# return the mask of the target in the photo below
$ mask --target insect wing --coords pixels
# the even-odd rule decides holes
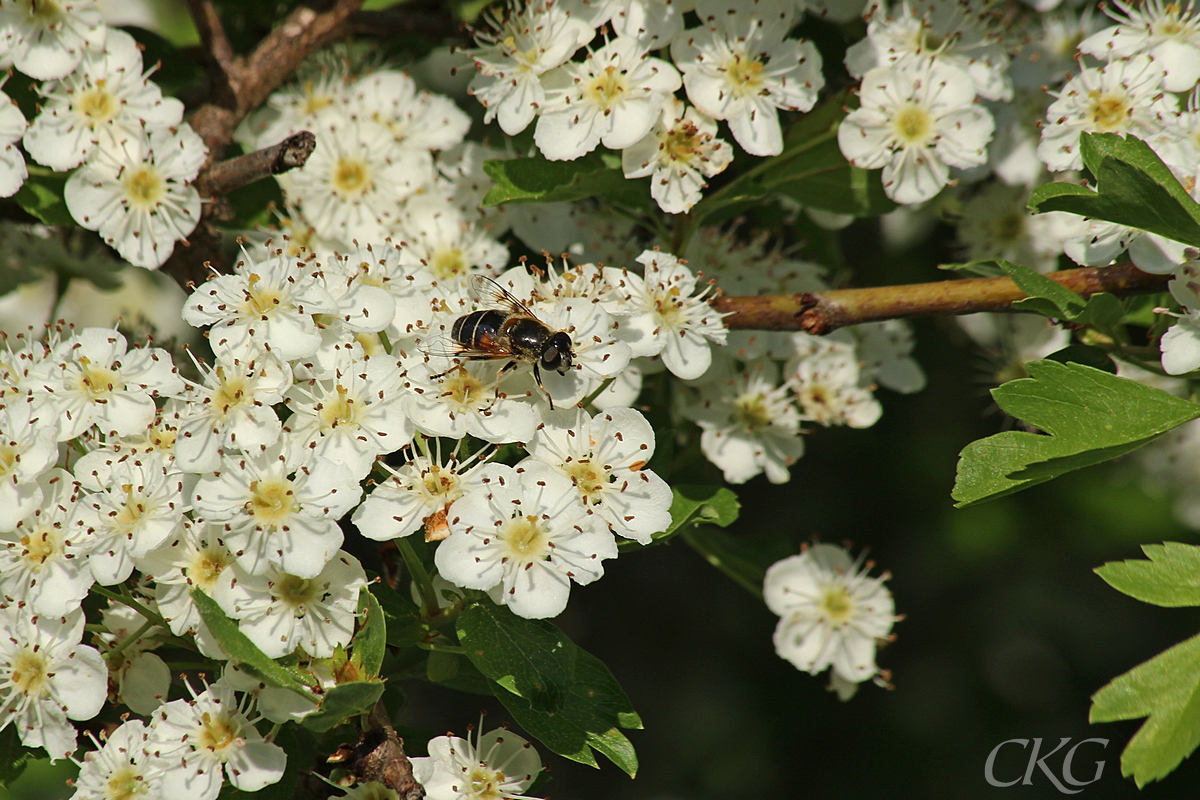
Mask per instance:
[[[482,307],[504,310],[510,313],[531,316],[535,316],[525,304],[491,278],[481,275],[474,275],[470,286],[472,294]]]

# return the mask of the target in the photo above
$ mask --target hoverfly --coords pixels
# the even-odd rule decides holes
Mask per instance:
[[[554,370],[563,375],[572,366],[575,355],[571,338],[565,330],[554,331],[543,322],[522,302],[490,278],[476,274],[471,283],[472,293],[483,308],[458,317],[453,324],[446,347],[423,348],[427,354],[471,361],[509,359],[496,377],[498,397],[500,376],[522,364],[531,364],[537,385],[545,394],[553,411],[553,401],[542,382],[541,369]],[[431,377],[436,380],[461,367],[457,366]]]

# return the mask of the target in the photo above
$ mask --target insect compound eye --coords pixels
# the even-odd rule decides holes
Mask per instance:
[[[548,369],[553,369],[565,374],[565,370],[571,367],[573,362],[573,353],[571,339],[565,332],[559,331],[552,336],[547,346],[543,351],[541,358],[542,364]]]

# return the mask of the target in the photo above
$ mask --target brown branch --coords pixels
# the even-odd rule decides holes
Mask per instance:
[[[315,148],[316,136],[308,131],[301,131],[273,146],[262,149],[215,164],[201,175],[194,184],[201,195],[207,197],[223,195],[235,189],[261,179],[303,166]]]
[[[244,58],[233,56],[218,20],[207,0],[188,0],[213,61],[209,96],[188,121],[208,147],[207,160],[195,183],[201,185],[221,183],[211,179],[209,173],[217,168],[225,151],[232,142],[234,129],[251,111],[263,103],[274,89],[287,80],[304,59],[317,49],[347,34],[349,17],[360,8],[363,0],[335,0],[322,12],[306,4],[297,8],[261,41],[252,54]],[[201,282],[208,273],[207,264],[221,265],[221,231],[216,223],[225,209],[217,193],[205,195],[210,201],[203,206],[200,224],[189,237],[186,246],[178,245],[162,269],[183,286]]]
[[[188,9],[199,34],[205,52],[212,62],[224,72],[228,73],[234,68],[235,55],[215,8],[211,0],[187,0]]]
[[[1012,303],[1028,296],[1006,277],[946,281],[933,283],[853,289],[843,289],[812,293],[754,296],[717,296],[711,303],[719,311],[732,313],[723,321],[731,329],[793,330],[820,335],[849,325],[898,318],[1011,310]],[[1165,291],[1171,275],[1153,275],[1142,272],[1129,262],[1106,267],[1081,268],[1050,273],[1048,277],[1085,298],[1104,291],[1121,296]]]

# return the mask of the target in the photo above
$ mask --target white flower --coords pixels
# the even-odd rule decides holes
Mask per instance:
[[[720,320],[723,315],[713,310],[704,298],[710,290],[708,286],[696,293],[696,277],[675,255],[647,249],[636,260],[645,267],[645,277],[608,267],[605,272],[623,303],[626,316],[620,326],[639,337],[629,342],[634,356],[661,355],[663,362],[672,373],[683,379],[699,378],[708,368],[712,358],[710,342],[724,344],[727,332]]]
[[[330,51],[319,51],[315,56],[304,64],[295,79],[271,94],[264,105],[248,116],[235,130],[235,138],[248,152],[279,143],[290,135],[303,130],[313,131],[343,118],[352,98],[351,79],[345,59],[335,57],[323,58],[322,54]]]
[[[234,561],[233,555],[218,536],[220,529],[217,525],[186,525],[180,535],[166,546],[137,560],[137,567],[149,579],[153,579],[155,604],[174,634],[181,636],[195,634],[202,653],[213,658],[226,658],[209,633],[191,597],[191,590],[198,589],[211,596],[215,593],[219,577]]]
[[[458,499],[483,487],[485,483],[497,479],[496,465],[487,461],[488,449],[480,451],[460,463],[452,454],[443,464],[440,452],[440,440],[433,440],[439,442],[436,456],[416,455],[399,468],[382,465],[391,475],[378,485],[354,511],[352,521],[364,536],[377,541],[385,541],[409,535],[424,525],[426,541],[442,540],[449,535],[448,519],[451,508]]]
[[[88,49],[98,49],[104,46],[108,29],[100,10],[92,0],[8,0],[0,9],[0,52],[7,53],[18,70],[37,80],[60,79],[75,69]]]
[[[134,38],[120,29],[111,29],[103,51],[87,51],[78,69],[61,79],[41,86],[42,110],[34,119],[24,137],[24,146],[35,160],[58,171],[71,169],[91,157],[97,147],[116,152],[127,140],[136,140],[144,129],[160,129],[179,125],[183,115],[183,104],[175,98],[163,98],[161,90],[144,75],[141,55]]]
[[[408,413],[417,430],[428,435],[460,439],[469,434],[494,444],[524,441],[532,436],[537,420],[533,405],[527,400],[536,389],[518,393],[510,390],[501,391],[501,362],[493,361],[472,363],[469,370],[466,364],[445,371],[446,359],[439,358],[437,367],[425,361],[416,361],[407,367]]]
[[[206,521],[224,526],[223,541],[235,553],[239,564],[251,574],[264,574],[270,564],[303,578],[315,578],[340,548],[344,537],[336,521],[359,501],[362,491],[348,467],[302,451],[277,445],[248,455],[224,454],[220,471],[202,477],[197,485],[194,508]]]
[[[750,154],[760,156],[778,155],[784,149],[777,109],[807,111],[813,107],[824,84],[821,57],[812,42],[784,38],[789,27],[784,20],[775,19],[770,14],[729,10],[706,20],[706,27],[685,31],[673,41],[671,49],[672,59],[684,74],[683,82],[689,99],[697,108],[714,119],[727,121],[737,142]]]
[[[553,408],[564,408],[579,402],[601,386],[603,382],[616,377],[626,369],[632,356],[630,346],[620,339],[619,325],[603,308],[598,299],[566,298],[555,298],[533,303],[534,313],[553,331],[564,331],[571,337],[573,354],[572,365],[564,375],[554,370],[540,370],[545,392],[553,401]],[[539,390],[533,397],[545,397]]]
[[[539,756],[530,743],[520,736],[504,729],[496,729],[484,734],[477,728],[475,741],[447,735],[433,738],[428,743],[429,757],[415,757],[411,759],[414,778],[424,787],[427,800],[522,800],[542,769]]]
[[[272,566],[262,575],[250,575],[237,565],[222,573],[214,597],[229,617],[239,622],[239,630],[254,642],[268,657],[279,658],[301,648],[310,656],[317,658],[333,657],[336,647],[348,645],[353,634],[360,589],[366,585],[366,576],[360,563],[346,552],[340,550],[314,578],[300,578]]]
[[[91,535],[89,564],[98,583],[107,586],[125,581],[132,572],[135,558],[143,557],[181,531],[183,523],[183,485],[178,472],[169,475],[161,462],[154,459],[142,460],[128,455],[116,456],[109,451],[99,450],[85,455],[75,464],[75,474],[83,490],[79,499],[79,519]]]
[[[45,748],[52,761],[70,756],[76,750],[76,732],[69,720],[87,720],[98,714],[107,697],[107,669],[99,652],[94,648],[80,644],[85,622],[83,612],[77,609],[61,617],[39,616],[16,604],[0,604],[0,695],[0,730],[13,724],[24,746]]]
[[[204,383],[193,385],[188,395],[188,403],[181,415],[175,449],[175,466],[186,472],[212,472],[220,466],[220,450],[248,449],[275,444],[283,427],[272,405],[282,401],[285,391],[292,385],[292,371],[288,364],[265,353],[249,361],[219,357],[216,366],[198,365]]]
[[[54,464],[58,456],[58,451],[55,427],[45,422],[32,398],[15,398],[0,405],[0,531],[9,531],[24,517],[41,507],[43,495],[37,478]],[[48,417],[51,412],[49,406],[42,403],[41,408]]]
[[[10,197],[20,189],[28,175],[24,155],[17,145],[26,131],[26,120],[15,102],[0,90],[0,197]],[[4,81],[0,81],[1,88]]]
[[[764,599],[769,608],[781,617],[774,635],[776,651],[799,669],[814,675],[831,666],[834,673],[851,682],[863,682],[880,673],[875,661],[877,640],[888,637],[896,620],[893,600],[882,579],[869,577],[861,564],[854,562],[843,548],[826,544],[816,544],[769,567],[764,582]]]
[[[860,95],[861,107],[849,113],[837,129],[840,150],[853,165],[866,169],[883,168],[882,183],[887,196],[899,203],[918,203],[934,197],[950,180],[949,167],[966,168],[986,164],[987,148],[995,124],[987,110],[974,102],[975,89],[968,76],[956,67],[934,61],[871,69],[863,78]]]
[[[471,81],[470,92],[486,107],[485,124],[497,119],[505,134],[515,135],[526,128],[546,101],[546,95],[540,79],[543,74],[561,65],[593,37],[595,30],[583,17],[567,11],[562,3],[545,0],[535,0],[521,7],[509,5],[506,17],[492,16],[488,19],[493,31],[474,30],[474,37],[482,46],[467,53],[474,61],[479,74]]]
[[[685,213],[701,199],[701,190],[707,186],[703,178],[721,173],[733,160],[732,148],[723,140],[716,138],[717,127],[714,121],[674,97],[669,97],[663,106],[661,118],[648,135],[622,152],[622,166],[626,178],[652,177],[651,195],[666,213]]]
[[[97,231],[104,240],[132,264],[153,269],[162,265],[172,253],[176,242],[185,239],[198,225],[201,205],[198,191],[189,184],[197,175],[206,157],[206,146],[190,126],[184,124],[175,128],[146,131],[144,135],[125,139],[120,148],[97,150],[94,157],[69,177],[64,192],[65,201],[72,217],[84,228]]]
[[[393,134],[384,124],[371,120],[344,115],[317,130],[317,146],[304,166],[279,176],[279,181],[290,201],[296,205],[320,235],[342,241],[382,242],[390,233],[404,200],[434,182],[433,159],[427,151],[396,146]]]
[[[1011,186],[993,181],[964,203],[958,229],[959,238],[965,246],[967,259],[1004,259],[1027,266],[1039,272],[1049,272],[1055,268],[1065,241],[1076,226],[1076,217],[1060,212],[1033,214],[1028,210],[1029,188],[1023,185]]]
[[[1013,95],[1012,79],[1009,74],[1010,60],[1001,36],[993,30],[999,17],[996,8],[989,3],[958,0],[904,0],[892,14],[881,7],[870,16],[867,37],[849,48],[844,61],[853,77],[865,78],[867,72],[876,67],[896,66],[917,61],[934,61],[956,67],[966,73],[979,96],[989,100],[1010,101]]]
[[[86,531],[79,523],[75,508],[79,486],[66,471],[54,468],[38,476],[36,483],[42,501],[40,507],[27,515],[6,532],[0,533],[0,592],[6,598],[28,607],[36,614],[57,617],[76,609],[93,584],[93,576],[88,564],[90,541]]]
[[[532,459],[543,462],[572,480],[584,509],[601,517],[616,534],[648,544],[652,534],[666,530],[670,523],[671,489],[661,477],[644,467],[654,454],[655,436],[650,424],[639,412],[629,408],[612,408],[593,417],[580,408],[558,412],[539,425],[537,435],[526,445]],[[529,472],[532,462],[527,460],[519,465]]]
[[[287,755],[279,746],[266,741],[236,701],[233,689],[216,683],[190,699],[171,701],[156,711],[151,723],[150,749],[158,757],[170,762],[162,780],[163,796],[203,800],[215,800],[225,779],[243,792],[254,792],[281,779],[286,765]]]
[[[804,337],[806,347],[784,367],[803,418],[824,426],[845,425],[856,428],[871,427],[882,415],[882,407],[871,392],[862,386],[858,358],[853,342],[796,334],[797,339]]]
[[[155,397],[170,397],[182,392],[184,384],[174,368],[170,355],[164,349],[144,347],[129,350],[124,336],[112,328],[87,328],[53,346],[53,359],[42,362],[37,369],[35,394],[43,393],[52,400],[60,442],[75,438],[94,424],[104,432],[125,436],[144,432],[156,418]]]
[[[722,470],[726,480],[731,483],[744,483],[764,471],[771,483],[784,483],[790,479],[789,467],[803,454],[803,442],[800,436],[800,415],[791,401],[791,385],[779,383],[777,366],[771,361],[753,361],[742,371],[735,371],[700,386],[701,401],[683,412],[701,427],[701,448],[707,458]]]
[[[1164,134],[1178,109],[1174,96],[1163,93],[1164,70],[1162,65],[1146,54],[1111,62],[1102,67],[1084,69],[1065,84],[1047,110],[1038,155],[1050,171],[1062,171],[1081,168],[1083,164],[1079,148],[1080,135],[1084,132],[1132,134],[1144,140],[1152,140]]]
[[[1184,3],[1149,0],[1136,6],[1115,0],[1116,12],[1107,6],[1102,9],[1119,24],[1093,34],[1078,45],[1079,51],[1104,61],[1111,61],[1145,53],[1150,55],[1163,67],[1165,74],[1163,88],[1171,92],[1189,91],[1200,78],[1200,15],[1194,10],[1192,0]]]
[[[398,255],[399,263],[408,268],[416,284],[427,289],[435,282],[451,284],[485,268],[493,269],[506,263],[509,258],[507,247],[480,227],[470,224],[462,212],[435,195],[413,198],[406,206],[398,227],[398,237],[403,239],[404,244]]]
[[[98,749],[88,752],[80,768],[71,800],[114,800],[137,797],[146,800],[159,800],[164,797],[161,793],[161,781],[166,765],[147,752],[148,728],[141,720],[129,719],[108,735],[103,744],[96,742]]]
[[[365,357],[359,346],[342,345],[338,347],[327,372],[316,376],[307,382],[294,385],[287,393],[286,403],[293,413],[284,425],[294,444],[309,450],[315,455],[345,466],[359,479],[366,477],[377,456],[396,451],[411,442],[414,430],[405,408],[404,375],[397,358],[383,354]]]
[[[918,362],[911,355],[914,345],[914,337],[910,326],[902,320],[888,320],[883,322],[862,324],[853,327],[852,331],[858,339],[858,358],[862,366],[864,378],[876,381],[883,386],[901,393],[913,393],[924,389],[926,378]]]
[[[183,309],[183,318],[194,327],[213,326],[208,335],[213,351],[248,362],[254,360],[257,353],[265,350],[284,362],[315,355],[321,345],[322,339],[312,314],[335,314],[337,305],[314,272],[313,266],[267,244],[266,253],[243,251],[231,274],[217,276],[198,287]]]
[[[496,602],[507,605],[514,613],[527,618],[555,617],[565,609],[572,580],[582,585],[598,579],[603,574],[602,559],[617,557],[617,548],[612,534],[588,523],[587,514],[578,502],[578,492],[568,478],[548,470],[530,474],[507,468],[484,487],[457,500],[450,523],[451,535],[440,544],[434,558],[441,576],[462,587],[489,590]]]
[[[414,80],[406,73],[396,70],[381,70],[362,77],[351,89],[353,96],[351,103],[356,112],[369,117],[390,128],[399,146],[424,150],[447,150],[461,143],[470,126],[470,117],[449,98],[426,91],[419,91]]]
[[[1173,297],[1183,308],[1182,313],[1176,314],[1177,320],[1173,326],[1164,333],[1160,340],[1163,370],[1170,375],[1181,375],[1200,368],[1200,267],[1195,260],[1181,265],[1169,283],[1168,287]]]
[[[534,140],[542,154],[549,160],[571,160],[592,151],[600,142],[609,149],[620,150],[633,145],[650,131],[666,98],[681,85],[679,72],[670,63],[649,56],[643,46],[633,39],[617,37],[589,54],[582,63],[569,62],[544,76],[545,100],[541,107]]]

